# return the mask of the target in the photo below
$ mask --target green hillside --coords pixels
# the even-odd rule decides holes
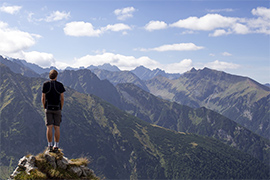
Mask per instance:
[[[238,179],[269,179],[269,167],[258,160],[247,154],[234,149],[214,139],[192,134],[181,133],[152,125],[128,114],[95,96],[83,94],[69,88],[65,94],[65,104],[63,112],[63,121],[61,127],[61,140],[60,144],[67,156],[71,158],[83,155],[92,159],[91,167],[99,177],[103,176],[110,179],[227,179],[231,178]],[[15,162],[27,153],[36,154],[42,150],[46,145],[45,134],[45,128],[43,118],[43,113],[40,100],[42,82],[46,79],[30,78],[15,74],[5,67],[1,66],[1,100],[0,104],[1,128],[1,166],[8,166],[13,157]]]
[[[184,74],[179,78],[175,80],[170,80],[163,77],[157,77],[146,82],[147,87],[151,93],[162,98],[177,102],[181,104],[196,108],[205,107],[213,110],[237,122],[251,130],[267,138],[270,138],[269,132],[270,128],[269,120],[270,114],[270,90],[269,88],[254,81],[246,77],[232,75],[219,71],[212,70],[205,67],[203,70],[196,70],[194,69]]]
[[[79,70],[77,71],[65,71],[59,75],[59,78],[64,84],[73,88],[80,92],[97,95],[121,109],[129,113],[138,117],[144,121],[177,131],[184,132],[189,132],[216,138],[233,147],[248,153],[269,165],[270,144],[269,141],[262,138],[236,123],[210,110],[204,108],[194,109],[164,100],[150,94],[132,84],[119,84],[115,87],[106,80],[99,80],[98,77],[89,70]],[[127,72],[114,72],[120,74],[127,74]],[[112,80],[114,76],[112,71],[111,76]],[[103,74],[108,71],[101,71]],[[119,78],[124,77],[123,75],[118,77]],[[130,76],[126,75],[127,79]]]
[[[181,132],[193,133],[210,137],[213,137],[235,148],[246,152],[268,164],[269,164],[270,150],[270,144],[269,140],[263,138],[240,125],[229,119],[211,110],[204,108],[193,109],[187,106],[181,105],[180,104],[164,100],[153,95],[143,90],[132,84],[118,84],[117,88],[121,93],[126,105],[124,110],[150,123],[154,124],[173,130]]]

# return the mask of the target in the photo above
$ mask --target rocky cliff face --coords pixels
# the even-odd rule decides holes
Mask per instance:
[[[205,68],[201,70],[192,69],[192,70],[181,75],[178,79],[172,80],[159,76],[145,82],[149,90],[149,92],[161,98],[175,102],[195,108],[205,107],[206,108],[217,112],[236,122],[252,131],[266,138],[270,139],[269,129],[270,129],[269,119],[270,113],[269,109],[270,95],[270,89],[247,77],[233,75],[220,71]]]
[[[86,166],[90,162],[85,158],[73,159],[69,160],[61,151],[61,150],[57,153],[53,153],[46,150],[44,152],[37,155],[38,156],[31,155],[27,155],[21,158],[18,163],[18,166],[11,175],[9,179],[96,179],[94,180],[100,179],[95,176],[93,171]]]

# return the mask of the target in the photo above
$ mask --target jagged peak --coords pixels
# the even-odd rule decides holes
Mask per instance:
[[[197,72],[197,71],[194,67],[188,72]]]

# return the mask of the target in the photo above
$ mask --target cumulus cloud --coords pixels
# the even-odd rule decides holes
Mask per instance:
[[[163,21],[150,21],[149,23],[145,25],[145,29],[148,31],[151,31],[163,29],[167,28],[167,24]]]
[[[202,46],[198,46],[193,43],[181,43],[177,44],[171,44],[163,45],[158,47],[146,49],[144,48],[140,48],[139,50],[139,48],[136,50],[145,51],[157,51],[161,52],[168,51],[190,51],[199,50],[205,48]]]
[[[70,12],[66,13],[65,11],[59,12],[61,11],[55,11],[53,12],[48,16],[45,18],[45,21],[48,22],[59,21],[64,19],[68,19],[70,16]]]
[[[226,8],[224,9],[208,9],[207,11],[211,13],[225,12],[232,12],[235,10],[230,8]]]
[[[57,11],[55,11],[51,13],[47,16],[42,18],[35,18],[34,15],[36,15],[32,12],[31,12],[26,13],[28,14],[27,20],[30,22],[43,22],[41,21],[49,22],[53,22],[60,21],[65,19],[66,20],[70,18],[70,12],[61,11],[63,12]]]
[[[80,36],[97,37],[106,32],[107,31],[112,31],[116,32],[123,31],[125,32],[123,34],[127,33],[124,31],[128,30],[130,30],[133,29],[129,26],[125,24],[121,23],[119,23],[111,25],[110,24],[105,27],[101,27],[100,29],[95,29],[93,25],[91,23],[80,21],[75,21],[73,22],[67,23],[64,28],[64,31],[66,35],[80,37]]]
[[[111,65],[115,65],[119,67],[120,69],[125,70],[130,70],[140,65],[142,65],[146,67],[156,68],[159,63],[147,57],[143,56],[139,58],[135,58],[134,56],[127,56],[119,54],[110,53],[106,52],[106,53],[95,55],[87,55],[77,59],[75,59],[74,67],[79,67],[84,66],[82,67],[87,67],[91,65],[101,65],[105,63],[110,63]]]
[[[75,21],[73,22],[67,23],[64,28],[64,31],[66,35],[79,37],[82,36],[98,36],[103,32],[99,29],[95,30],[92,24],[90,23],[85,22],[81,21]]]
[[[205,67],[208,67],[212,69],[220,70],[224,71],[222,70],[232,69],[236,69],[240,67],[240,65],[232,63],[224,62],[217,60],[216,61],[207,63],[206,65],[205,63]]]
[[[158,68],[163,70],[169,73],[183,73],[190,70],[194,65],[192,60],[190,59],[185,59],[181,60],[178,62],[167,64],[163,64],[157,61],[146,56],[137,57],[131,56],[126,56],[126,55],[104,52],[103,54],[89,55],[84,56],[79,58],[75,58],[72,67],[76,67],[77,68],[82,67],[86,67],[85,68],[91,65],[98,66],[98,65],[102,65],[105,63],[109,63],[118,67],[122,70],[132,70],[141,65],[152,70]],[[232,63],[216,60],[216,61],[205,63],[204,64],[200,63],[200,67],[196,67],[198,68],[207,67],[213,69],[220,70],[222,71],[232,69],[236,69],[240,68],[240,65]]]
[[[249,28],[245,25],[238,23],[235,24],[231,27],[233,28],[231,28],[234,33],[239,34],[246,34],[250,33],[250,32]]]
[[[254,9],[251,11],[254,16],[258,16],[259,17],[247,20],[247,25],[253,32],[258,33],[270,34],[270,22],[269,24],[270,18],[270,8],[260,7],[256,7],[258,8]]]
[[[23,59],[24,59],[29,62],[32,63],[36,64],[42,67],[49,67],[55,65],[55,61],[53,55],[49,53],[39,52],[36,51],[26,52],[23,51],[22,53],[22,57],[19,57]]]
[[[189,70],[193,67],[193,64],[191,59],[185,59],[177,63],[173,63],[165,65],[164,64],[164,68],[163,68],[166,72],[173,73],[183,73]]]
[[[257,7],[256,9],[252,9],[252,11],[251,11],[253,15],[255,15],[266,19],[270,19],[270,7],[269,9],[264,7]]]
[[[231,32],[227,32],[226,30],[222,29],[218,29],[213,32],[215,33],[210,33],[209,36],[215,37],[225,35],[231,34]]]
[[[33,35],[29,33],[25,32],[15,29],[10,28],[7,23],[0,21],[0,40],[1,38],[0,45],[0,53],[3,54],[7,54],[14,53],[19,51],[24,50],[34,45],[35,43],[35,37],[37,37],[37,35]]]
[[[3,55],[15,58],[25,59],[27,61],[33,63],[35,63],[43,67],[48,67],[54,64],[54,59],[52,54],[41,52],[34,51],[30,52],[26,52],[26,50],[36,44],[36,39],[41,38],[41,36],[37,34],[31,34],[14,28],[10,28],[8,24],[4,22],[0,21],[0,54]]]
[[[139,57],[137,58],[133,56],[128,56],[124,55],[105,52],[106,53],[94,55],[87,55],[79,58],[75,58],[73,66],[78,68],[84,66],[82,67],[87,67],[91,65],[96,65],[94,66],[102,65],[105,63],[109,63],[118,67],[122,70],[131,70],[136,68],[137,67],[142,65],[150,69],[155,69],[157,68],[165,70],[166,72],[173,73],[182,73],[187,71],[191,69],[192,67],[192,60],[190,59],[185,59],[177,63],[166,64],[162,64],[157,61],[150,58],[146,56]]]
[[[169,25],[171,27],[183,28],[185,29],[199,31],[214,31],[208,35],[215,37],[219,36],[233,34],[238,34],[259,33],[270,34],[270,8],[262,7],[258,7],[250,12],[257,17],[253,18],[247,18],[229,17],[223,16],[219,14],[207,14],[201,17],[189,17],[185,19],[181,19],[176,22]],[[231,9],[222,9],[220,10],[212,10],[211,12],[229,11]]]
[[[223,52],[222,55],[225,56],[231,56],[233,55],[227,52]]]
[[[199,18],[197,17],[190,17],[186,19],[180,20],[170,25],[172,27],[184,28],[194,30],[199,30],[208,31],[213,30],[217,28],[223,28],[232,26],[236,21],[236,18],[226,17],[222,16],[218,14],[208,14],[204,16]]]
[[[15,14],[19,12],[22,7],[20,6],[8,6],[4,5],[0,7],[0,11],[10,14]]]
[[[120,31],[127,30],[131,30],[131,27],[127,25],[122,23],[118,23],[118,24],[111,25],[107,25],[104,29],[104,31],[109,30],[117,32]]]
[[[133,13],[135,12],[135,8],[133,7],[125,7],[127,8],[118,9],[114,10],[114,14],[116,15],[118,20],[125,20],[129,18],[133,17]]]

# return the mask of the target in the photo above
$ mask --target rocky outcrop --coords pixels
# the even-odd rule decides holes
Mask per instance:
[[[48,151],[44,151],[46,152],[36,155],[38,156],[28,155],[23,157],[18,161],[18,166],[11,175],[9,179],[98,179],[94,174],[93,170],[89,169],[86,165],[90,162],[85,158],[73,159],[69,160],[60,150],[58,153],[53,153]]]

